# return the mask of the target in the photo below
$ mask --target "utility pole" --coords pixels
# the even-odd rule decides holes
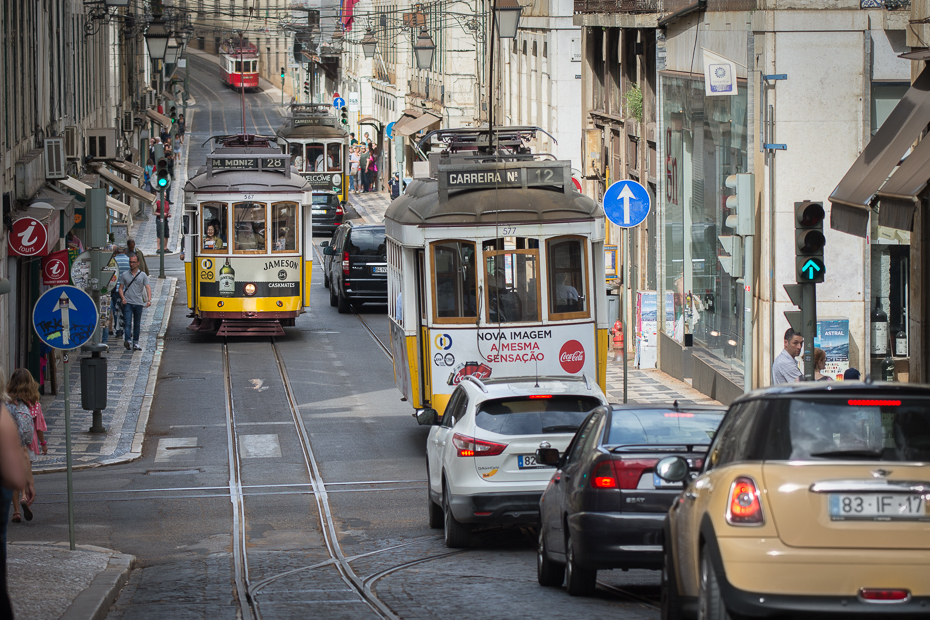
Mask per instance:
[[[167,224],[166,213],[167,207],[165,197],[166,192],[170,186],[171,180],[170,171],[168,161],[164,156],[164,146],[156,143],[155,148],[156,167],[155,174],[155,184],[159,194],[159,203],[160,207],[157,214],[157,228],[159,243],[159,279],[165,279],[164,258],[166,253],[164,232]]]
[[[87,243],[91,256],[91,273],[88,281],[90,288],[89,293],[99,313],[101,292],[108,287],[112,272],[105,269],[103,248],[107,245],[107,235],[106,190],[101,188],[91,188],[85,192]],[[106,429],[102,423],[102,411],[107,405],[107,358],[102,357],[102,353],[108,351],[108,346],[101,343],[101,330],[107,326],[98,324],[90,342],[82,346],[82,351],[92,353],[90,358],[80,358],[80,365],[82,389],[82,409],[92,410],[92,424],[88,432],[95,433],[105,433]],[[98,315],[104,317],[104,313]]]

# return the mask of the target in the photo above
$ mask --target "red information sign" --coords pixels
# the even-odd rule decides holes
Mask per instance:
[[[24,256],[44,256],[47,252],[48,233],[43,223],[33,217],[23,217],[13,222],[9,239],[9,249],[12,254]]]
[[[69,284],[69,259],[68,250],[63,250],[48,255],[42,259],[42,265],[43,283],[48,286],[66,285]]]

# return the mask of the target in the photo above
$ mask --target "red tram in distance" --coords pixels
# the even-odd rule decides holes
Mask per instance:
[[[259,52],[257,46],[246,39],[232,39],[224,42],[220,49],[220,63],[224,84],[233,88],[257,89],[259,85]]]

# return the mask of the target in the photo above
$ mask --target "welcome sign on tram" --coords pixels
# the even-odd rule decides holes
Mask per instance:
[[[500,327],[473,329],[439,328],[430,330],[430,342],[433,390],[437,393],[450,393],[466,375],[474,375],[481,378],[581,375],[585,374],[593,381],[596,377],[595,337],[593,323],[566,325],[551,325],[531,327]]]

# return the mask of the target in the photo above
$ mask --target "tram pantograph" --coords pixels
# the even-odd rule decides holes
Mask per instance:
[[[271,137],[240,135],[214,137],[215,149],[207,158],[207,162],[185,186],[185,272],[188,303],[193,321],[188,329],[196,331],[214,331],[219,335],[281,335],[309,305],[313,254],[310,185],[291,167],[290,156],[280,150]]]
[[[540,129],[533,127],[501,127],[489,133],[487,129],[437,130],[424,137],[418,149],[429,148],[430,178],[415,179],[402,196],[392,202],[385,215],[388,263],[389,309],[395,383],[415,409],[431,408],[442,414],[456,385],[469,375],[478,378],[585,376],[606,389],[608,334],[604,272],[605,219],[602,207],[573,187],[570,162],[555,160],[551,155],[533,154],[526,145]]]

